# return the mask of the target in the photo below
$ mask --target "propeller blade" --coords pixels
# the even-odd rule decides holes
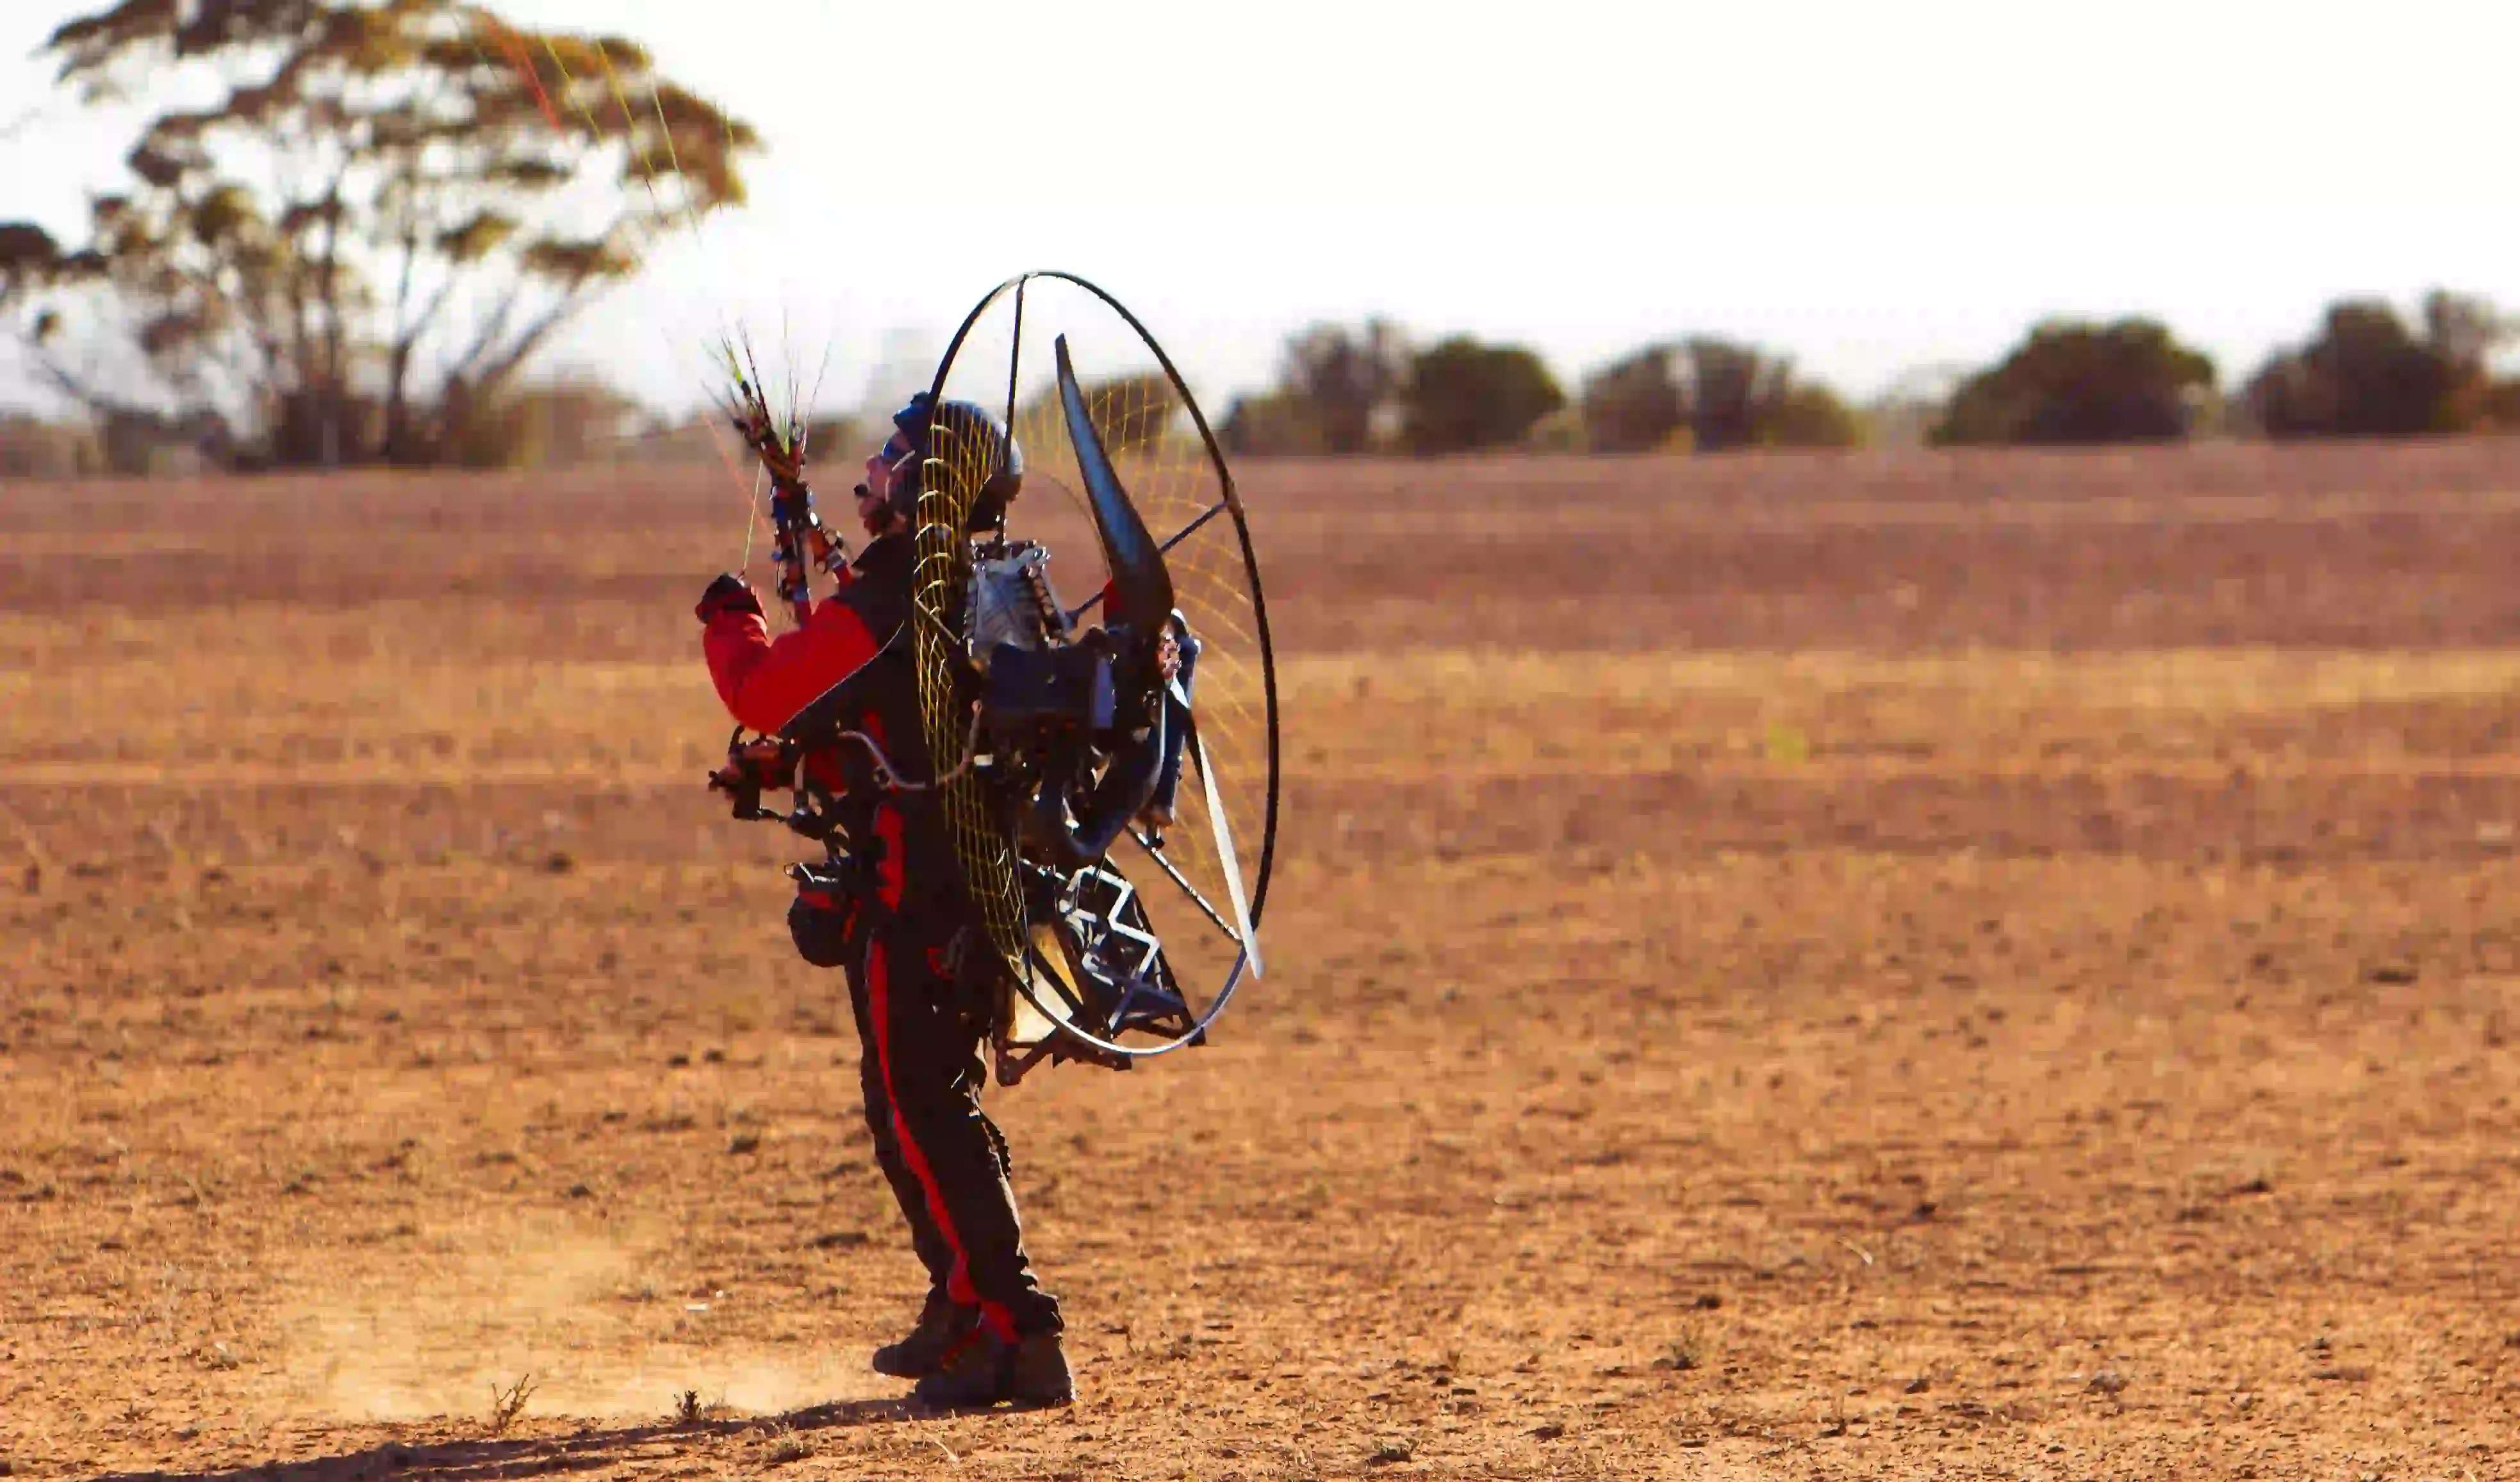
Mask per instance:
[[[1145,633],[1156,630],[1174,609],[1174,592],[1162,552],[1124,489],[1087,411],[1063,334],[1055,339],[1058,381],[1067,427],[1090,506],[1096,517],[1120,615]]]
[[[1227,882],[1233,920],[1252,976],[1257,979],[1263,972],[1259,944],[1251,921],[1239,864],[1235,847],[1229,817],[1219,794],[1218,784],[1206,750],[1193,721],[1191,734],[1196,769],[1200,778],[1220,864]]]

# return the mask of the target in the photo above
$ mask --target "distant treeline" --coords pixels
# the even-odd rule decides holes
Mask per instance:
[[[625,394],[590,377],[513,384],[476,412],[440,451],[436,466],[478,469],[551,469],[624,462],[696,461],[713,456],[707,430],[655,417]],[[230,445],[215,424],[127,414],[106,408],[64,422],[0,410],[0,478],[249,472],[276,466]],[[343,426],[356,429],[373,426],[381,411],[373,402],[353,398],[344,403]]]
[[[2493,360],[2520,326],[2481,297],[2435,291],[2409,319],[2382,300],[2353,298],[2330,304],[2307,338],[2272,352],[2237,386],[2225,387],[2211,359],[2151,319],[2042,322],[1994,365],[1956,371],[1858,406],[1764,347],[1701,335],[1654,341],[1586,373],[1570,395],[1532,348],[1455,336],[1418,345],[1386,320],[1310,326],[1286,340],[1274,387],[1231,400],[1216,429],[1235,456],[1436,455],[1486,450],[1631,453],[1913,444],[2052,446],[2169,442],[2203,436],[2287,439],[2477,434],[2520,430],[2520,377],[2498,377]],[[476,408],[437,461],[455,467],[547,469],[590,464],[708,460],[717,456],[705,428],[654,415],[597,380],[514,382]],[[69,425],[0,413],[0,477],[252,470],[208,429],[104,409]],[[815,420],[810,445],[827,461],[857,445],[866,430],[846,416]],[[384,412],[372,398],[341,401],[353,440],[376,435]]]
[[[1996,364],[1957,374],[1943,389],[1900,391],[1859,408],[1772,349],[1706,336],[1653,341],[1586,374],[1570,395],[1531,348],[1454,336],[1419,346],[1387,321],[1312,325],[1287,340],[1275,386],[1232,402],[1219,430],[1231,451],[1243,455],[1441,454],[1512,447],[1593,452],[1715,451],[1755,447],[1839,448],[1871,443],[2086,445],[2173,441],[2207,435],[2279,439],[2473,434],[2520,429],[2520,379],[2497,378],[2492,359],[2520,326],[2483,298],[2441,291],[2426,295],[2412,324],[2385,301],[2358,297],[2331,303],[2306,340],[2274,351],[2238,385],[2226,389],[2211,359],[2151,319],[2044,321]]]

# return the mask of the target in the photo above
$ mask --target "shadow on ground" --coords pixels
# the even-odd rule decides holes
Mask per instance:
[[[99,1474],[88,1482],[333,1482],[390,1477],[421,1482],[472,1482],[597,1469],[629,1460],[645,1448],[707,1438],[777,1434],[783,1429],[799,1434],[934,1417],[947,1414],[902,1399],[835,1402],[771,1415],[730,1419],[668,1420],[606,1430],[587,1430],[572,1436],[460,1440],[433,1444],[387,1443],[361,1451],[273,1465],[259,1464],[219,1471],[135,1471]]]

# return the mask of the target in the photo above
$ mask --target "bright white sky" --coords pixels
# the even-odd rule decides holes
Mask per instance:
[[[888,331],[916,330],[930,351],[986,289],[1021,268],[1060,267],[1099,281],[1150,324],[1210,406],[1270,378],[1282,336],[1310,319],[1386,313],[1423,338],[1458,331],[1532,343],[1566,380],[1650,338],[1705,331],[1757,339],[1858,396],[1921,364],[1994,358],[2042,314],[2149,312],[2215,356],[2228,384],[2347,292],[2410,301],[2437,283],[2520,305],[2520,202],[2505,150],[2520,8],[2503,0],[2326,7],[2236,0],[2065,6],[2033,3],[1594,0],[1490,7],[1304,0],[1234,5],[1138,0],[844,4],[832,0],[508,0],[516,22],[607,30],[650,45],[665,70],[757,125],[771,146],[752,167],[752,207],[709,222],[706,253],[674,250],[592,314],[567,347],[660,404],[697,399],[698,356],[676,354],[657,325],[705,324],[696,305],[747,307],[757,327],[786,311],[802,359],[832,350],[832,403],[855,400]],[[0,126],[43,109],[0,143],[0,212],[75,234],[86,195],[117,180],[132,115],[93,116],[54,95],[31,52],[55,23],[97,7],[15,0],[0,8]]]

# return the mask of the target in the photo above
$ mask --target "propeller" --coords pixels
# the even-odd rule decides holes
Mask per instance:
[[[1112,607],[1149,643],[1159,633],[1175,607],[1174,589],[1161,549],[1123,487],[1086,409],[1084,394],[1077,381],[1064,334],[1055,337],[1058,382],[1068,432],[1075,451],[1088,501],[1096,519],[1113,588]]]

